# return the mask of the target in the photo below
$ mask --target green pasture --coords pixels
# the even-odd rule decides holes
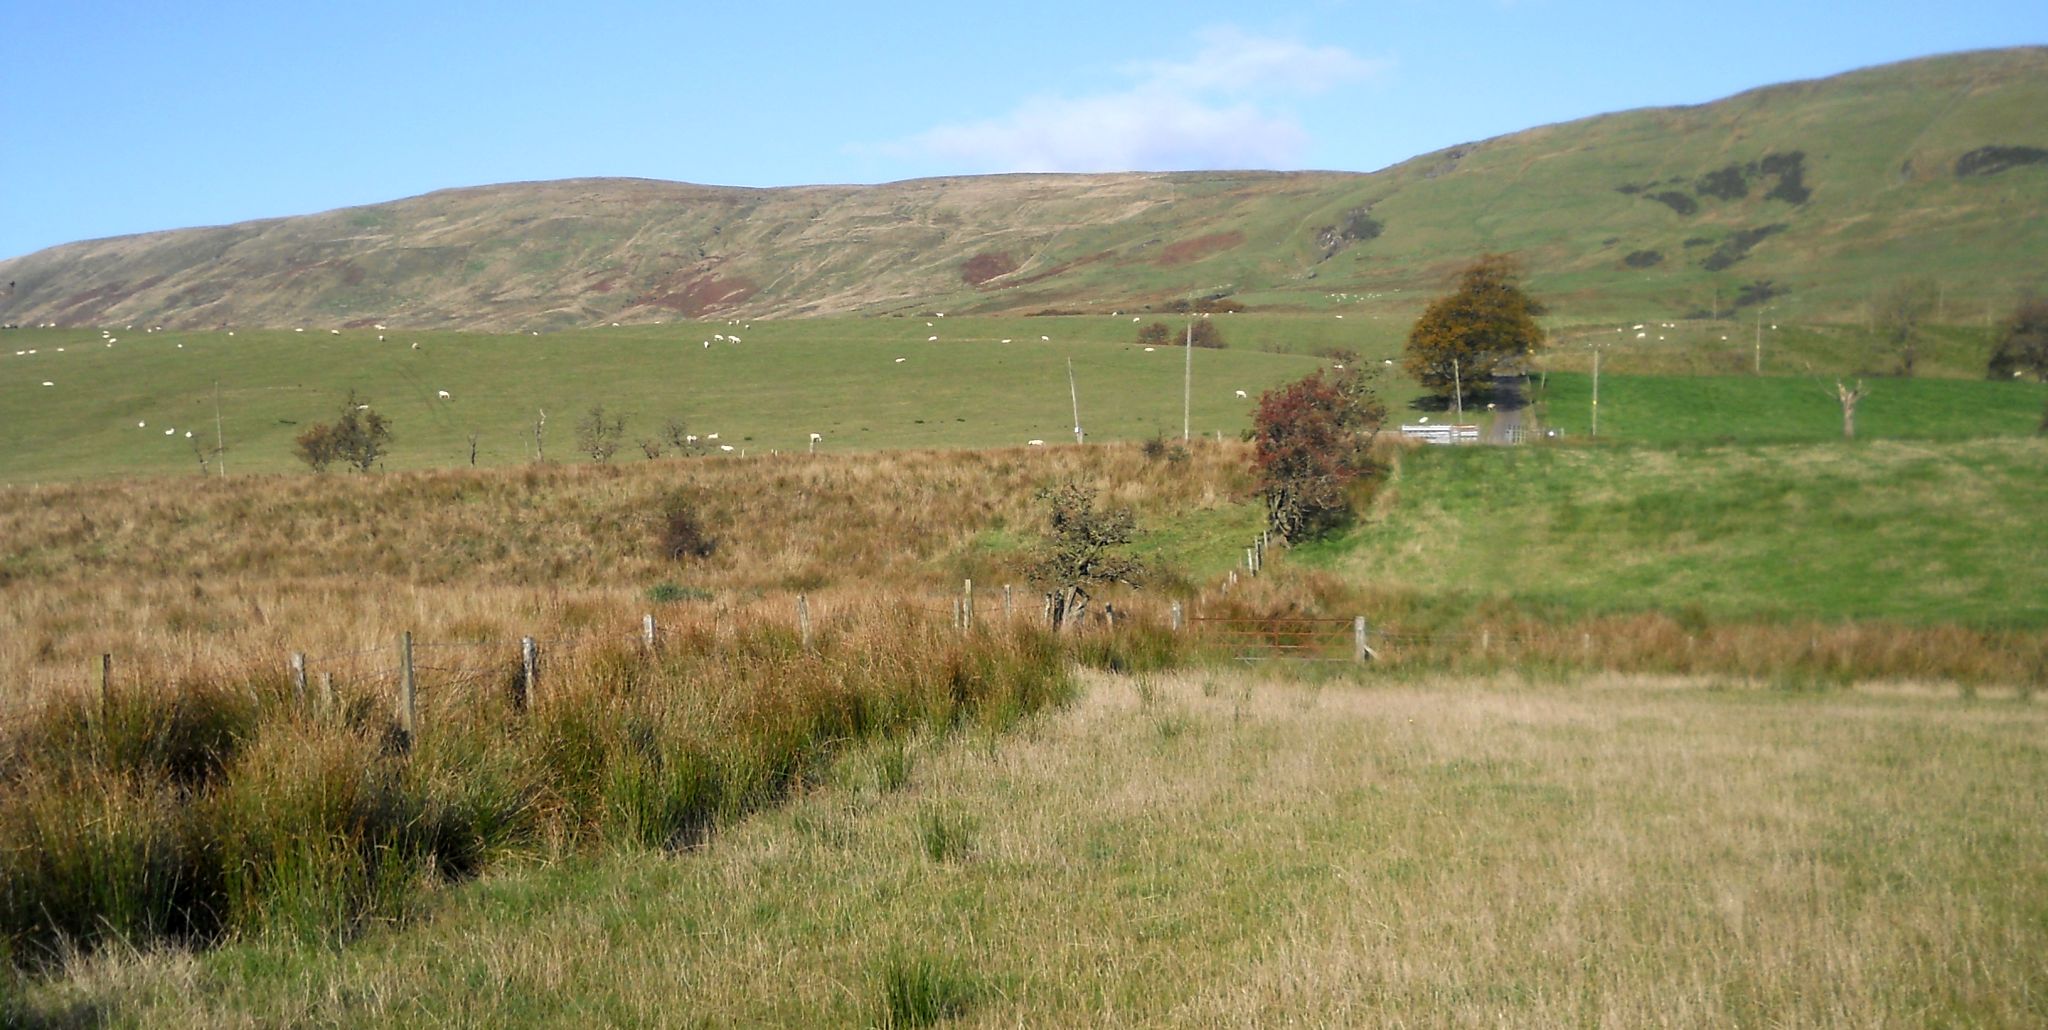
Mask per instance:
[[[2048,507],[2048,441],[2033,437],[1933,442],[1908,440],[1683,448],[1426,448],[1406,455],[1382,494],[1391,501],[1339,539],[1296,549],[1294,556],[1370,584],[1443,598],[1498,598],[1560,613],[1656,610],[1743,619],[1784,617],[1898,619],[1922,624],[2048,625],[2048,571],[2040,513]]]
[[[294,437],[312,422],[332,420],[351,387],[391,420],[394,441],[386,465],[391,468],[464,466],[473,433],[479,465],[531,461],[539,412],[547,412],[545,447],[549,460],[577,460],[575,424],[594,404],[626,415],[628,442],[617,460],[641,460],[635,441],[654,436],[668,417],[739,451],[802,450],[818,432],[822,449],[1015,446],[1037,438],[1051,445],[1073,440],[1068,361],[1090,441],[1180,434],[1182,426],[1182,354],[1178,348],[1142,349],[1130,316],[951,318],[930,317],[698,323],[594,329],[533,335],[414,332],[327,329],[149,333],[116,328],[109,348],[96,330],[37,330],[0,333],[0,481],[17,482],[108,475],[199,473],[195,444],[213,450],[216,388],[229,472],[292,470]],[[1204,435],[1241,433],[1261,391],[1327,363],[1302,352],[1347,343],[1340,320],[1228,316],[1229,349],[1194,352],[1191,430]]]
[[[1724,376],[1612,375],[1603,371],[1599,384],[1599,441],[1655,445],[1740,442],[1842,441],[1843,419],[1836,383],[1855,388],[1857,376]],[[2030,435],[2041,425],[2048,391],[2041,383],[1927,378],[1861,378],[1866,394],[1857,404],[1855,422],[1857,439],[1963,440],[1981,437]],[[1561,431],[1567,439],[1584,440],[1592,435],[1592,379],[1582,373],[1552,373],[1532,379],[1541,425]]]

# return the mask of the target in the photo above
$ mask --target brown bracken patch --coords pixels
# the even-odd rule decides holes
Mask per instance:
[[[962,263],[961,278],[970,285],[979,286],[995,278],[1015,271],[1018,265],[1015,259],[1006,253],[985,252],[974,255]]]
[[[689,317],[697,317],[714,310],[741,304],[758,292],[758,286],[744,277],[723,278],[714,272],[705,272],[694,275],[679,272],[665,278],[646,293],[632,299],[631,305],[656,307],[677,312]]]
[[[1244,233],[1237,231],[1211,234],[1180,241],[1167,245],[1154,260],[1155,265],[1170,266],[1192,262],[1241,245],[1245,241]]]

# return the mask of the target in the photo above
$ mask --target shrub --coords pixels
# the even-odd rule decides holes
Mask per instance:
[[[592,460],[601,463],[609,463],[625,436],[624,416],[607,414],[602,404],[592,407],[578,423],[576,428],[579,449],[590,456]]]
[[[345,400],[339,417],[333,424],[314,424],[295,439],[295,454],[317,472],[322,471],[332,462],[340,461],[360,472],[369,472],[387,451],[391,435],[388,420],[370,408],[352,389]]]
[[[694,503],[681,495],[672,495],[664,504],[661,514],[661,528],[660,545],[662,554],[671,560],[700,559],[710,557],[716,550],[719,542],[703,526]]]
[[[1321,369],[1294,383],[1263,394],[1254,417],[1255,462],[1269,527],[1290,544],[1337,524],[1349,510],[1348,485],[1374,467],[1366,451],[1385,419],[1386,409],[1361,373],[1349,368],[1327,379]]]

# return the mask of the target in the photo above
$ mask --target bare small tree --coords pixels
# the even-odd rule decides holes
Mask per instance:
[[[1838,379],[1835,384],[1837,396],[1842,409],[1843,421],[1843,432],[1845,439],[1855,439],[1855,411],[1858,404],[1868,393],[1862,381],[1858,380],[1856,386],[1852,389],[1846,386]]]
[[[1081,621],[1091,598],[1091,591],[1118,582],[1134,586],[1143,569],[1138,560],[1117,550],[1130,542],[1134,529],[1134,516],[1128,508],[1111,511],[1096,510],[1094,491],[1077,483],[1039,491],[1037,497],[1049,505],[1049,530],[1034,554],[1027,572],[1032,583],[1045,588],[1048,609],[1054,628]]]
[[[1892,351],[1895,373],[1904,377],[1913,377],[1917,366],[1918,346],[1922,328],[1935,307],[1939,286],[1931,279],[1918,278],[1899,281],[1881,293],[1874,301],[1873,317]]]
[[[608,415],[601,404],[592,407],[578,423],[576,429],[579,449],[590,456],[592,460],[601,463],[609,463],[625,436],[624,415]]]
[[[689,441],[685,423],[681,418],[670,417],[665,420],[660,432],[659,439],[672,451],[684,451]]]

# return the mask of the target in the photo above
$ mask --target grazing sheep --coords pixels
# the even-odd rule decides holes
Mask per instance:
[[[719,449],[723,452],[731,452],[736,449],[731,445],[725,445],[721,444]]]
[[[1044,440],[1040,439],[1034,439],[1027,441],[1027,446],[1044,446]]]
[[[902,363],[908,360],[904,357],[894,357],[894,363]]]
[[[1240,389],[1235,391],[1235,396],[1240,399],[1249,399],[1246,391]]]
[[[438,391],[437,393],[438,399],[447,400],[451,399],[451,393],[444,389]]]
[[[936,335],[928,337],[928,342],[937,342],[940,338]]]

